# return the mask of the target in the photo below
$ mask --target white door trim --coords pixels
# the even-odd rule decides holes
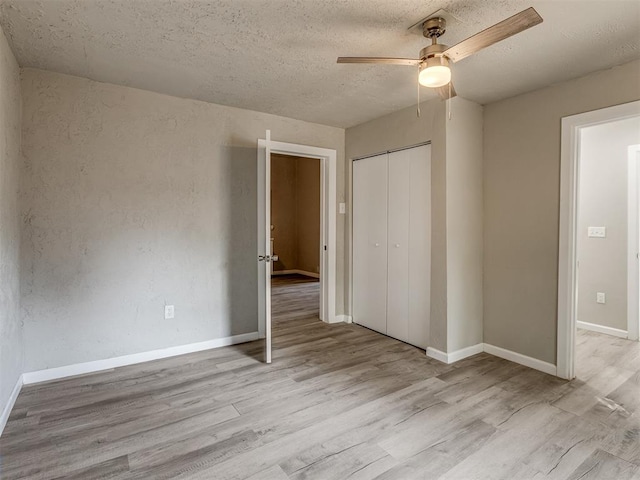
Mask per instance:
[[[337,150],[324,148],[280,142],[271,140],[270,145],[272,154],[279,154],[319,159],[321,163],[321,222],[320,229],[322,238],[321,243],[320,280],[321,295],[320,308],[320,319],[327,323],[335,323],[343,320],[336,316],[336,246],[337,193]],[[261,246],[261,213],[264,206],[260,195],[258,201],[259,228],[258,232],[259,236],[258,241]],[[261,334],[264,330],[264,316],[261,309],[259,309],[259,330]],[[261,138],[258,142],[259,148],[264,148],[266,144]],[[322,249],[326,244],[327,250]],[[265,299],[259,299],[261,303]]]
[[[640,320],[640,271],[638,254],[640,249],[640,210],[639,206],[640,200],[640,144],[628,146],[628,264],[627,268],[628,278],[627,306],[628,320],[628,338],[635,341],[639,340]]]
[[[562,118],[560,189],[559,260],[558,273],[557,362],[557,376],[566,379],[574,379],[574,358],[576,319],[576,290],[577,282],[576,259],[576,227],[578,211],[579,178],[580,132],[582,128],[640,115],[640,100],[624,104]]]

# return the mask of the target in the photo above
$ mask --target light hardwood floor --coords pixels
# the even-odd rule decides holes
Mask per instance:
[[[640,478],[640,344],[580,330],[578,337],[578,380],[567,382],[483,353],[449,366],[428,358],[421,350],[354,325],[328,325],[317,321],[318,283],[298,278],[274,280],[274,364],[261,364],[262,343],[254,342],[23,388],[0,441],[1,479],[149,479],[172,478],[279,480],[290,479],[603,479],[620,480]]]

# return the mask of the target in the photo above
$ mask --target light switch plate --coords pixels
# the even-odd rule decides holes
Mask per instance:
[[[339,213],[342,214],[346,214],[346,204],[342,202],[340,203],[339,204]]]
[[[606,302],[606,297],[605,293],[601,292],[597,292],[596,299],[597,303],[601,304],[605,304]]]
[[[165,305],[165,319],[173,319],[175,316],[175,312],[174,305]]]
[[[588,227],[588,237],[595,238],[605,238],[606,236],[606,227]]]

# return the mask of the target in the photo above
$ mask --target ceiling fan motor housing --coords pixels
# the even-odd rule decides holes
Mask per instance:
[[[424,61],[431,59],[442,59],[442,61],[447,63],[440,63],[443,65],[448,65],[448,60],[443,54],[444,51],[448,49],[448,46],[441,44],[433,44],[423,48],[420,52],[420,59]]]

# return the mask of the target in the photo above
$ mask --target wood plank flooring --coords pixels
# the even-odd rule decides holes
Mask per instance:
[[[250,479],[254,480],[361,479],[640,479],[640,344],[583,330],[578,333],[578,380],[567,382],[483,353],[449,366],[428,358],[421,350],[355,325],[328,325],[318,321],[318,283],[299,277],[273,279],[274,339],[273,365],[263,365],[261,341],[216,349],[23,388],[0,441],[0,479]]]

